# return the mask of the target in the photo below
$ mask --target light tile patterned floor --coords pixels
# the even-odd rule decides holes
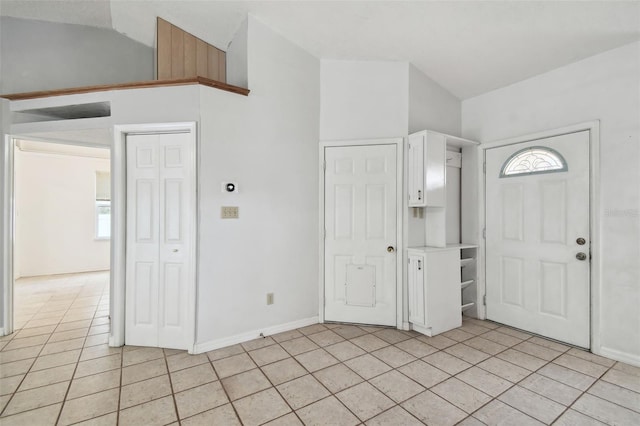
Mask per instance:
[[[489,322],[466,319],[462,327],[433,338],[386,328],[335,324],[315,325],[194,356],[181,351],[134,347],[108,348],[108,274],[94,273],[21,280],[16,287],[16,333],[0,338],[0,425],[68,425],[73,424],[114,425],[302,425],[480,425],[484,424],[525,425],[534,424],[581,425],[640,425],[640,369]]]

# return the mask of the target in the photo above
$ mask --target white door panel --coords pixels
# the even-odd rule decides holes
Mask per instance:
[[[589,213],[589,132],[580,132],[571,134],[486,150],[486,256],[487,318],[538,334],[583,347],[589,347],[590,338]],[[499,172],[512,155],[522,150],[537,147],[548,147],[560,154],[566,161],[567,170],[547,171],[540,173],[501,176]],[[528,167],[532,161],[543,161],[531,155],[521,167]],[[587,259],[582,261],[575,258],[578,252],[586,253]],[[577,243],[577,238],[584,238],[586,242],[583,246]]]
[[[187,329],[188,294],[193,280],[191,272],[193,225],[192,214],[195,210],[195,183],[192,178],[193,149],[191,135],[187,133],[174,134],[132,135],[127,136],[127,240],[126,331],[125,336],[126,344],[186,349],[191,331]]]
[[[325,173],[325,320],[330,321],[339,321],[372,324],[396,325],[396,252],[387,252],[387,246],[396,247],[396,145],[374,145],[372,146],[332,147],[325,149],[326,168]]]

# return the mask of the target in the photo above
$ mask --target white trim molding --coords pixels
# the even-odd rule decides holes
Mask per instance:
[[[609,348],[602,346],[600,346],[598,355],[619,361],[638,367],[640,367],[640,357],[636,354],[632,354],[614,349]]]
[[[111,164],[112,206],[111,225],[111,278],[110,289],[111,305],[110,309],[111,321],[111,330],[109,338],[109,346],[121,346],[125,344],[125,296],[126,274],[126,136],[132,134],[191,133],[193,140],[193,156],[189,159],[193,165],[191,177],[195,183],[196,189],[198,184],[197,175],[198,171],[197,156],[199,150],[196,122],[178,122],[176,123],[162,123],[115,125],[113,133]],[[198,201],[196,197],[196,208],[193,214],[192,244],[191,251],[194,255],[189,266],[191,277],[187,295],[188,303],[187,322],[186,329],[190,331],[187,338],[189,354],[194,352],[195,346],[197,319],[196,301],[197,297],[197,274],[198,254],[197,247],[198,221]]]
[[[404,318],[404,278],[406,257],[405,234],[406,212],[404,208],[404,164],[405,156],[404,151],[405,137],[391,138],[326,141],[320,141],[319,148],[319,227],[318,231],[319,239],[319,319],[320,324],[325,322],[324,314],[325,302],[324,282],[325,284],[324,267],[325,217],[324,213],[325,207],[325,172],[324,168],[325,160],[325,148],[332,147],[362,146],[375,145],[396,145],[396,204],[397,208],[396,215],[396,254],[396,327],[403,330],[405,326]]]
[[[15,208],[14,203],[14,161],[15,141],[12,136],[6,135],[3,142],[4,174],[3,178],[4,184],[4,198],[3,203],[4,207],[3,216],[3,269],[2,281],[3,287],[3,330],[2,335],[11,334],[13,331],[13,294],[14,272],[13,261]]]
[[[590,187],[590,229],[591,241],[590,286],[591,303],[590,326],[590,350],[594,353],[627,362],[633,361],[631,356],[601,347],[600,331],[601,305],[601,290],[602,280],[601,276],[602,262],[601,251],[602,247],[601,236],[600,179],[600,120],[595,120],[575,124],[555,129],[484,143],[477,147],[481,150],[478,161],[479,221],[482,229],[486,228],[485,213],[486,204],[484,164],[486,160],[486,150],[488,149],[521,143],[583,131],[589,131],[590,139],[590,169],[589,173]],[[479,242],[480,258],[485,259],[478,266],[478,294],[477,306],[479,306],[478,315],[480,319],[486,319],[486,308],[483,304],[483,297],[486,293],[486,242],[480,228]]]
[[[291,322],[265,328],[266,329],[255,330],[240,334],[223,338],[201,343],[195,343],[192,354],[197,354],[214,350],[240,343],[246,342],[252,340],[262,337],[267,337],[276,334],[319,323],[319,319],[318,315],[313,317],[307,318]]]

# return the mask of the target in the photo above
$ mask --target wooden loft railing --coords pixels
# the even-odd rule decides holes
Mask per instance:
[[[198,84],[246,96],[250,93],[249,89],[226,84],[226,53],[172,24],[158,17],[157,22],[157,80],[92,86],[2,95],[0,97],[11,100],[21,100],[105,91]]]
[[[187,78],[199,76],[226,83],[226,53],[212,45],[157,16],[157,27],[156,31],[157,45],[157,79],[162,80],[168,79]]]
[[[40,91],[14,94],[0,95],[0,97],[13,101],[58,96],[107,91],[157,87],[177,86],[198,84],[230,92],[246,96],[249,94],[250,90],[245,88],[231,85],[204,77],[193,77],[189,78],[160,80],[115,84],[91,86],[53,90]]]

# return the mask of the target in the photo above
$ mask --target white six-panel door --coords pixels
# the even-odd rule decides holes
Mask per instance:
[[[193,228],[195,224],[192,218],[195,211],[194,149],[192,136],[188,133],[128,135],[126,140],[127,156],[127,227],[125,335],[125,344],[132,345],[186,349],[191,342],[193,331],[188,328],[189,292],[193,284]]]
[[[487,318],[541,335],[586,348],[590,346],[590,278],[589,255],[590,251],[589,186],[589,132],[585,131],[486,150],[486,292]],[[502,167],[514,153],[535,147],[550,148],[566,160],[566,170],[550,171],[534,174],[500,175]],[[535,164],[545,167],[544,155],[534,153],[513,166],[523,170]]]
[[[325,148],[325,301],[324,320],[396,326],[396,234],[397,230],[396,215],[396,145],[368,145],[364,146],[330,147]]]

